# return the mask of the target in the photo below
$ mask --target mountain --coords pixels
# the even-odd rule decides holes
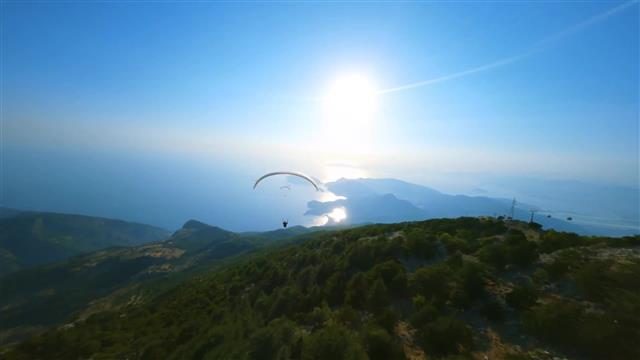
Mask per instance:
[[[181,229],[177,231],[172,235],[170,243],[188,252],[195,252],[220,243],[234,239],[235,234],[217,227],[208,225],[195,220],[190,220],[185,223]]]
[[[308,203],[308,209],[305,215],[312,215],[319,216],[329,213],[335,208],[346,208],[348,215],[345,221],[352,224],[375,223],[387,223],[425,219],[429,217],[427,212],[418,208],[408,201],[399,199],[391,194],[385,194],[383,195],[366,195],[337,200],[329,202],[312,201]]]
[[[0,207],[0,218],[8,218],[13,217],[23,212],[23,211],[15,209],[3,207]]]
[[[132,246],[154,241],[165,239],[170,235],[168,231],[153,226],[110,219],[78,215],[41,212],[25,212],[14,210],[4,209],[0,218],[0,275],[21,269],[64,259],[80,254],[114,246]]]
[[[3,359],[42,358],[52,359],[87,358],[170,359],[381,359],[471,358],[516,359],[592,358],[625,359],[639,358],[640,324],[640,237],[616,238],[583,237],[576,234],[542,230],[535,224],[486,218],[463,218],[371,225],[345,230],[317,232],[301,235],[288,245],[268,248],[186,277],[155,296],[132,296],[121,306],[108,308],[72,318],[63,327],[51,328],[20,343],[0,349]],[[194,224],[198,231],[211,231],[225,237],[224,233]],[[212,242],[215,246],[235,239]]]
[[[363,178],[359,179],[341,179],[325,185],[334,194],[346,198],[328,202],[311,201],[308,205],[307,215],[323,216],[338,206],[344,208],[348,214],[347,223],[365,223],[376,222],[387,223],[436,218],[453,218],[463,216],[496,216],[509,214],[512,199],[493,198],[484,196],[453,195],[445,194],[431,188],[409,183],[395,179],[382,179]],[[582,223],[575,223],[538,214],[535,220],[546,228],[574,232],[585,235],[626,236],[636,234],[637,230]],[[530,219],[530,210],[539,210],[537,205],[519,203],[514,212],[514,218],[527,221]]]
[[[167,240],[126,247],[114,247],[74,257],[60,262],[19,271],[0,277],[0,344],[13,341],[44,327],[59,324],[73,314],[84,317],[94,312],[128,304],[132,301],[140,301],[178,283],[183,279],[216,266],[223,261],[234,256],[275,245],[280,241],[287,242],[302,234],[317,232],[323,229],[298,227],[270,232],[238,234],[193,220],[189,220]]]

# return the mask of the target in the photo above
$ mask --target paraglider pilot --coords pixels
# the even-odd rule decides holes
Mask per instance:
[[[254,183],[253,188],[255,190],[259,183],[264,179],[272,176],[279,175],[289,175],[298,177],[303,179],[310,183],[314,187],[316,191],[320,192],[323,191],[316,183],[312,178],[308,176],[298,172],[286,171],[280,171],[268,173],[262,176]],[[287,228],[288,224],[288,220],[283,218],[282,222],[283,228]],[[286,189],[291,190],[291,188],[288,184],[280,187],[281,190]]]

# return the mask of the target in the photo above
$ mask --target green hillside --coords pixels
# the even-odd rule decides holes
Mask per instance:
[[[31,338],[3,351],[7,359],[114,359],[404,359],[448,358],[453,359],[552,359],[556,357],[605,359],[640,359],[640,238],[588,238],[569,233],[545,232],[521,222],[507,223],[490,219],[462,218],[387,225],[373,225],[344,231],[316,233],[297,238],[294,244],[258,253],[192,277],[160,295],[113,309],[102,311]]]
[[[114,247],[75,257],[56,263],[15,272],[0,278],[0,345],[15,341],[49,326],[61,324],[73,315],[83,318],[93,313],[121,306],[132,301],[139,302],[179,283],[185,279],[219,265],[221,261],[247,252],[277,244],[300,234],[319,230],[303,228],[288,232],[279,231],[260,233],[238,234],[191,220],[165,241],[149,243],[132,247]]]
[[[7,210],[3,212],[6,216],[0,217],[0,275],[21,269],[65,259],[76,255],[114,246],[132,246],[165,239],[170,235],[168,231],[153,226],[110,219],[86,216],[54,213],[19,212],[11,212]]]

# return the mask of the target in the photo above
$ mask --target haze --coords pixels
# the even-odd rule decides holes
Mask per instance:
[[[175,229],[191,217],[232,230],[263,230],[277,227],[284,212],[295,223],[310,225],[316,220],[304,216],[309,201],[321,196],[305,190],[285,197],[276,191],[256,194],[251,188],[254,180],[265,172],[284,169],[301,170],[326,182],[344,178],[397,178],[448,192],[509,198],[517,197],[541,207],[595,213],[592,205],[577,205],[575,198],[590,196],[604,188],[622,196],[626,207],[637,205],[639,174],[639,3],[631,2],[517,4],[423,3],[293,4],[127,3],[2,3],[2,206],[24,209],[68,212],[122,218]],[[638,215],[620,215],[612,204],[593,216],[628,220],[637,227]],[[563,208],[565,189],[583,189]]]

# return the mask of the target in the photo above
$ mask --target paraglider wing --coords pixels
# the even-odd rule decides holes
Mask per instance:
[[[296,176],[306,180],[307,181],[317,190],[315,191],[322,191],[316,182],[310,177],[301,173],[288,171],[281,171],[277,172],[274,172],[268,173],[260,177],[254,184],[253,189],[255,189],[260,182],[264,179],[271,176],[280,175],[287,175]]]

